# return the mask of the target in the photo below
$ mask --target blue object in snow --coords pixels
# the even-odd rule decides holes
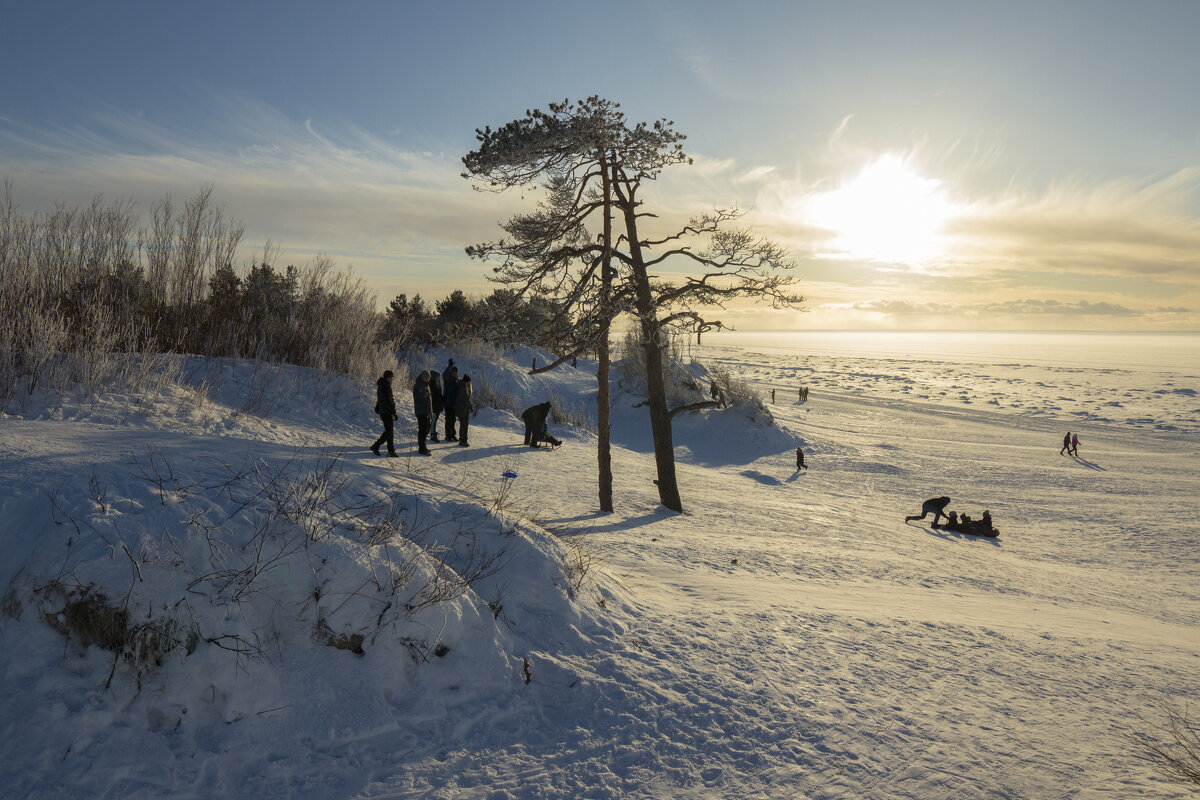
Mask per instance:
[[[502,473],[502,477],[512,479],[518,477],[517,473],[510,470]]]

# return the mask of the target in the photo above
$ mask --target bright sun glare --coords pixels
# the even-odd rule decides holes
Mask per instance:
[[[941,181],[920,177],[899,156],[885,155],[866,166],[857,177],[837,189],[811,196],[807,202],[808,220],[835,233],[832,255],[892,263],[918,264],[938,254],[939,233],[953,210],[941,187]]]

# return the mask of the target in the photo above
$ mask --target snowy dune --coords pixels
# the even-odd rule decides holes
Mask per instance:
[[[727,411],[685,415],[675,425],[684,515],[658,507],[646,414],[626,395],[614,404],[616,512],[596,512],[594,437],[583,430],[552,426],[565,445],[555,452],[523,448],[520,424],[510,413],[483,409],[472,422],[471,448],[437,443],[432,459],[414,456],[411,417],[401,416],[401,459],[375,459],[365,449],[376,433],[363,390],[301,370],[255,371],[230,363],[194,365],[193,383],[210,387],[203,398],[178,389],[158,399],[36,400],[0,419],[0,499],[5,597],[0,784],[15,797],[240,796],[402,798],[1109,798],[1190,796],[1140,762],[1122,734],[1163,700],[1182,705],[1200,695],[1200,551],[1195,547],[1200,420],[1189,376],[1141,372],[1024,362],[986,369],[963,360],[792,354],[707,345],[699,354],[777,395],[769,421]],[[367,545],[346,526],[279,562],[236,616],[185,590],[203,636],[234,630],[263,644],[263,658],[248,660],[203,640],[188,657],[176,653],[140,680],[97,645],[80,650],[44,624],[22,592],[58,575],[134,593],[155,612],[179,598],[172,557],[202,577],[217,564],[209,547],[188,549],[185,521],[198,515],[235,533],[252,530],[242,496],[210,488],[248,461],[301,474],[334,462],[348,496],[386,498],[427,527],[426,551],[467,558],[452,531],[470,530],[477,550],[505,547],[505,567],[459,596],[395,622],[355,655],[312,636],[310,592],[335,632],[373,617],[388,595],[361,577],[404,562],[429,571],[428,556]],[[594,404],[594,364],[525,376],[529,351],[507,365],[460,362],[467,373],[523,400]],[[989,508],[1002,536],[984,540],[902,521],[928,497],[943,494],[974,517]],[[146,475],[169,463],[180,486],[209,486],[169,496]],[[1079,458],[1058,453],[1066,429],[1080,432]],[[1130,394],[1115,414],[1108,380]],[[795,447],[805,447],[809,470],[794,471]],[[807,404],[795,401],[799,384],[813,387]],[[442,368],[445,353],[414,366]]]

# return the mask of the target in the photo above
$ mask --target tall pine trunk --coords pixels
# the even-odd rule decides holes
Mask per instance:
[[[640,319],[645,357],[648,402],[658,478],[657,483],[661,503],[669,509],[679,512],[683,510],[678,488],[675,466],[672,428],[666,396],[662,334],[657,318],[649,276],[644,263],[637,231],[636,208],[632,191],[629,191],[622,206],[629,243],[630,264],[636,299],[636,308]]]
[[[613,512],[613,480],[611,462],[610,423],[610,365],[609,336],[610,332],[612,279],[611,264],[612,231],[611,208],[611,187],[606,158],[603,152],[600,157],[600,167],[603,189],[603,244],[604,250],[601,268],[600,334],[598,352],[597,393],[598,439],[597,447],[599,504],[602,511]]]

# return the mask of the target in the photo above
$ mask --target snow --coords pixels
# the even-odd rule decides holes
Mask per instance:
[[[1200,553],[1195,546],[1200,421],[1193,376],[1093,371],[1084,366],[1006,362],[984,369],[952,359],[800,357],[713,345],[698,354],[778,397],[768,414],[709,410],[675,418],[683,515],[658,506],[646,410],[628,393],[614,400],[615,512],[597,512],[595,438],[587,430],[551,423],[563,446],[554,452],[521,447],[522,423],[510,412],[483,408],[471,422],[471,447],[434,443],[432,458],[416,456],[412,416],[401,414],[396,460],[371,456],[373,387],[297,368],[195,358],[155,397],[34,395],[0,417],[0,583],[5,609],[0,621],[1,795],[17,797],[596,798],[1108,798],[1189,796],[1141,761],[1123,733],[1148,728],[1161,700],[1183,706],[1200,689]],[[52,587],[93,586],[140,620],[183,619],[199,640],[145,669],[55,631],[42,616],[65,605]],[[527,375],[535,350],[521,350],[507,363],[454,355],[475,384],[530,406],[546,399],[594,418],[594,363]],[[990,509],[1001,538],[982,539],[903,522],[927,497],[945,494],[974,517]],[[430,599],[446,569],[479,572],[468,589]],[[411,367],[443,369],[448,352],[415,355]],[[1058,454],[1065,430],[1080,433],[1079,457]],[[327,642],[363,634],[362,655]],[[809,470],[795,472],[795,447],[804,446]],[[808,403],[796,402],[798,385],[812,385]]]

